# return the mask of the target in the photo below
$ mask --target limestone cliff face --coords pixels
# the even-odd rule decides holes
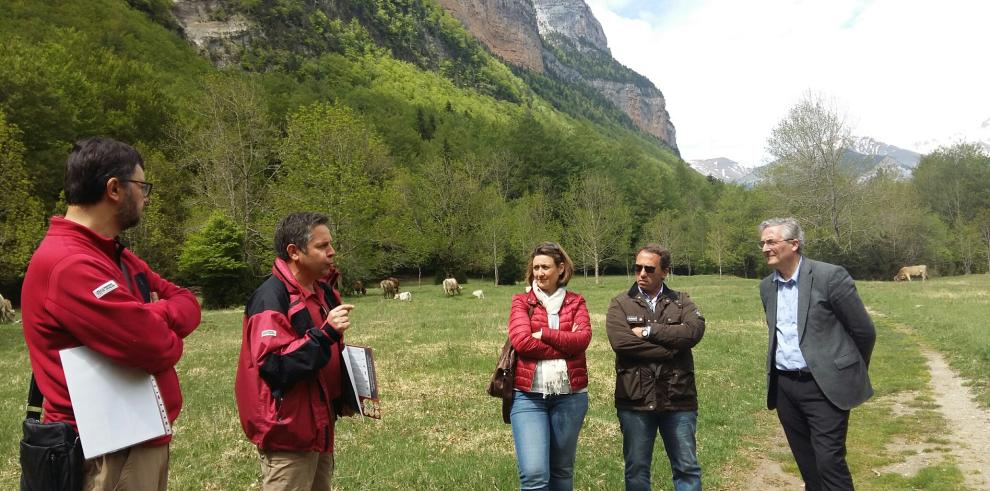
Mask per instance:
[[[532,0],[536,13],[539,31],[545,39],[550,39],[554,33],[576,42],[579,47],[584,43],[590,43],[593,47],[610,54],[605,34],[600,24],[583,0]]]
[[[508,62],[542,73],[544,69],[539,32],[536,27],[536,14],[530,0],[437,0],[441,5],[450,12],[467,27],[469,31],[487,46],[494,53]]]
[[[612,58],[603,29],[584,0],[439,0],[442,6],[451,12],[493,52],[512,63],[573,83],[582,83],[594,88],[606,99],[624,112],[643,131],[653,135],[677,151],[675,128],[666,109],[664,96],[650,81],[618,63]]]
[[[240,16],[232,16],[219,21],[217,17],[222,8],[219,2],[214,0],[174,0],[172,12],[182,29],[187,40],[196,46],[203,55],[210,59],[213,64],[219,67],[223,67],[231,63],[238,54],[234,53],[241,48],[249,41],[253,27],[249,21]]]

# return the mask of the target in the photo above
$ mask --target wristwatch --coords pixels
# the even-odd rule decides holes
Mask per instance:
[[[651,332],[651,327],[653,326],[648,325],[642,329],[642,337],[645,338],[649,336]]]

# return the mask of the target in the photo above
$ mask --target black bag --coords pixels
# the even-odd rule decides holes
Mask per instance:
[[[23,423],[23,437],[20,443],[20,454],[21,474],[20,491],[78,491],[82,489],[84,469],[84,459],[78,434],[72,426],[64,422],[44,423],[40,422],[42,397],[32,374],[26,419]]]

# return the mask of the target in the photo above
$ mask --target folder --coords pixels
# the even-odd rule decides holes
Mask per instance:
[[[83,346],[61,350],[60,355],[84,456],[88,459],[135,445],[153,439],[172,434],[167,412],[156,381],[153,376],[139,369],[120,365],[106,357]]]
[[[362,418],[366,416],[376,419],[381,419],[381,409],[378,391],[378,385],[372,349],[368,347],[351,345],[345,345],[342,355],[343,355],[345,378],[346,383],[343,389],[343,399],[350,405],[356,408],[358,413]]]

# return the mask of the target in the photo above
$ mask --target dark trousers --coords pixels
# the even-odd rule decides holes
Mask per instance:
[[[849,412],[832,405],[809,373],[776,372],[776,395],[777,413],[792,452],[808,491],[854,490],[853,483],[845,458],[846,452],[845,442],[848,428]]]

